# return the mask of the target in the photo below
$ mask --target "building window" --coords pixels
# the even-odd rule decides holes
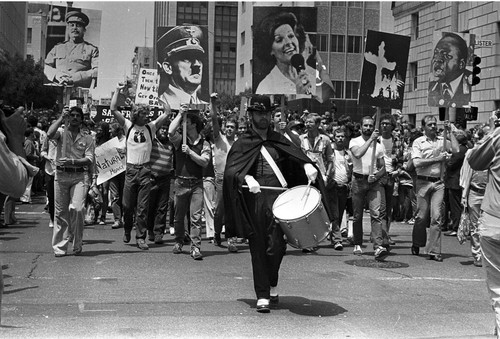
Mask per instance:
[[[331,52],[345,52],[345,36],[343,35],[332,35],[331,38]]]
[[[317,34],[316,37],[316,46],[318,51],[323,52],[327,52],[328,50],[328,35],[324,34]]]
[[[410,78],[409,91],[416,91],[418,88],[418,64],[417,62],[414,62],[410,63]]]
[[[361,8],[363,7],[363,2],[359,1],[348,1],[348,7],[352,7]]]
[[[241,31],[241,44],[242,46],[245,45],[246,35],[244,30],[242,33]]]
[[[343,98],[344,96],[344,82],[342,81],[332,81],[335,93],[335,98]]]
[[[358,97],[359,82],[347,81],[346,84],[346,99],[357,99]]]
[[[244,64],[240,64],[240,77],[244,77],[245,69]]]
[[[27,28],[27,43],[30,44],[32,43],[32,28]]]
[[[241,6],[242,10],[242,14],[246,12],[246,3],[244,0],[242,3],[242,8]]]
[[[419,38],[419,14],[418,12],[411,15],[411,37],[415,40]]]
[[[350,53],[361,53],[361,36],[348,36],[348,41],[347,52]]]
[[[333,1],[331,4],[332,7],[345,7],[346,4],[345,1]]]
[[[177,2],[177,25],[181,25],[186,23],[198,25],[208,25],[208,2]]]

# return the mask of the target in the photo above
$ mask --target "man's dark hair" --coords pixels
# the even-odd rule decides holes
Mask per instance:
[[[149,106],[145,104],[137,104],[132,107],[131,116],[130,114],[130,119],[133,124],[135,124],[137,120],[137,116],[140,115],[138,114],[145,111],[149,116],[150,109],[149,111]]]
[[[189,119],[190,119],[191,123],[195,123],[197,132],[199,133],[202,131],[203,127],[203,123],[198,113],[189,113],[188,111],[186,118]]]
[[[36,116],[32,115],[31,115],[27,117],[27,120],[26,118],[28,124],[32,127],[37,127],[38,123],[38,118]]]
[[[237,117],[235,115],[232,115],[228,116],[226,120],[226,125],[229,122],[234,124],[235,125],[235,129],[238,129],[239,125]]]
[[[397,124],[396,125],[396,121],[393,115],[388,113],[387,113],[383,115],[382,115],[380,119],[381,122],[385,120],[391,121],[390,122],[391,124],[393,129],[395,129]]]
[[[84,116],[83,111],[80,107],[76,106],[74,106],[70,108],[70,113],[72,112],[76,112],[80,114],[82,121],[84,120]]]
[[[24,136],[27,137],[33,134],[34,134],[34,130],[33,127],[28,127],[25,131]]]
[[[432,120],[430,119],[437,121],[436,117],[433,115],[425,115],[422,119],[421,121],[422,127],[426,126],[426,120]]]

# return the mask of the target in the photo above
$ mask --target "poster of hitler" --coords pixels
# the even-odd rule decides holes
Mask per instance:
[[[368,29],[367,34],[359,96],[358,100],[358,104],[385,108],[402,109],[408,58],[411,37],[369,30]]]
[[[49,16],[45,58],[44,67],[44,84],[52,86],[69,87],[96,88],[98,77],[99,50],[101,21],[101,11],[78,8],[69,8],[62,6],[51,5]]]
[[[167,102],[172,110],[178,110],[181,104],[188,104],[200,106],[208,105],[209,101],[209,83],[208,30],[207,26],[187,25],[164,27],[157,27],[157,38],[156,46],[158,65],[159,82],[158,87],[158,99],[160,106],[163,102]]]
[[[301,98],[315,96],[316,92],[316,82],[317,66],[315,42],[317,27],[317,7],[284,7],[256,6],[253,10],[253,52],[252,75],[252,89],[255,94],[275,94],[296,95],[296,98]]]
[[[475,34],[444,32],[434,32],[433,41],[433,51],[432,58],[430,62],[430,69],[428,89],[428,106],[433,107],[460,107],[469,106],[471,98],[471,90],[473,59],[475,43]]]

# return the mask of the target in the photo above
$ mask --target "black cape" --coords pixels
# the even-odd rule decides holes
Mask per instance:
[[[271,145],[276,149],[280,156],[285,159],[282,164],[282,173],[286,180],[289,188],[299,185],[304,185],[308,183],[308,179],[303,168],[305,163],[309,163],[313,165],[317,168],[313,162],[303,153],[301,149],[292,143],[279,133],[269,129],[267,136],[267,140],[262,140],[260,136],[251,129],[235,141],[228,153],[224,175],[223,189],[226,237],[233,237],[250,238],[254,232],[255,227],[252,223],[252,219],[246,204],[243,192],[245,189],[248,195],[248,189],[241,186],[246,183],[244,178],[255,163],[263,145]],[[331,221],[333,215],[325,199],[326,195],[325,186],[318,169],[318,175],[314,186],[320,190],[324,207]]]

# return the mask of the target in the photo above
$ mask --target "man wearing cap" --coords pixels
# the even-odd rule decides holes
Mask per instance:
[[[97,80],[99,51],[97,47],[88,42],[84,41],[84,36],[89,20],[88,16],[81,12],[75,11],[69,11],[65,17],[69,39],[56,45],[48,54],[45,60],[45,66],[44,71],[45,75],[49,81],[62,86],[75,86],[87,88],[91,87],[93,78]],[[95,80],[93,85],[95,86]]]
[[[277,287],[279,270],[286,246],[280,226],[275,221],[271,207],[281,191],[276,189],[267,189],[271,187],[292,187],[305,184],[309,181],[315,182],[324,194],[324,183],[312,161],[296,146],[278,132],[274,131],[271,124],[272,107],[269,97],[255,94],[251,99],[247,109],[251,123],[249,130],[235,141],[228,154],[224,175],[223,189],[226,223],[226,233],[227,237],[236,236],[248,239],[252,261],[254,287],[257,298],[257,311],[263,313],[270,312],[270,303],[278,303]]]
[[[159,38],[157,42],[159,66],[161,67],[160,74],[160,82],[159,101],[168,102],[172,109],[178,110],[182,104],[209,104],[198,96],[201,88],[203,75],[203,64],[206,58],[205,51],[201,45],[201,41],[203,34],[199,26],[176,26],[168,31]]]

